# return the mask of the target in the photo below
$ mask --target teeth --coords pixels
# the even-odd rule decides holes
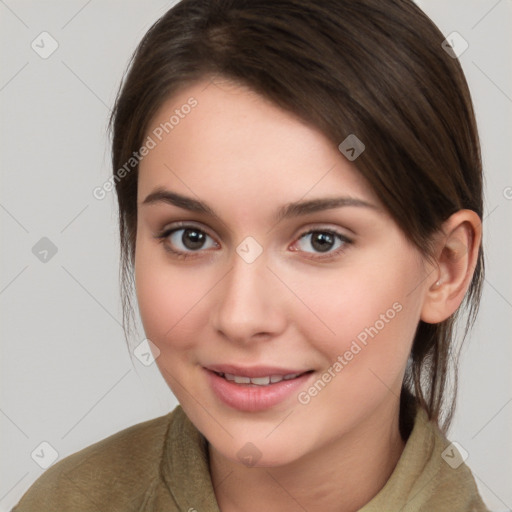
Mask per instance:
[[[270,382],[270,378],[271,377],[267,376],[266,377],[252,378],[250,380],[252,384],[261,385],[268,385]]]
[[[254,378],[251,378],[243,376],[238,376],[231,374],[222,374],[226,380],[234,382],[238,384],[252,384],[262,386],[264,386],[282,381],[283,380],[288,380],[293,379],[300,375],[300,373],[293,374],[289,374],[284,376],[280,375],[267,376]]]
[[[240,384],[249,384],[251,381],[252,380],[248,377],[238,376],[234,376],[234,379],[235,383]]]

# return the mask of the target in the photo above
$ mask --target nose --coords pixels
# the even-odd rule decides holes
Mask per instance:
[[[226,338],[237,343],[249,343],[259,340],[271,340],[285,330],[286,322],[286,313],[282,303],[283,292],[282,285],[269,268],[265,251],[253,262],[247,262],[234,251],[230,261],[230,270],[221,281],[217,288],[217,300],[210,318],[214,328],[217,332]]]

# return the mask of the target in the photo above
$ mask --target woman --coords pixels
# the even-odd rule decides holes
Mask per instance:
[[[13,510],[234,511],[268,510],[377,511],[486,511],[462,449],[444,438],[455,408],[445,389],[454,343],[453,329],[457,314],[468,311],[467,328],[476,314],[483,277],[481,164],[477,131],[469,91],[458,61],[442,47],[444,37],[413,2],[365,0],[183,0],[158,20],[141,41],[119,93],[111,120],[113,135],[113,177],[119,202],[126,331],[130,332],[132,284],[149,346],[160,370],[181,405],[167,415],[130,427],[55,464],[32,487]]]

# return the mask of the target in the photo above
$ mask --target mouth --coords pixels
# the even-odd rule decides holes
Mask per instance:
[[[285,380],[292,380],[306,374],[312,373],[313,369],[303,372],[283,374],[268,375],[260,377],[251,377],[220,372],[213,372],[218,376],[230,382],[233,382],[240,385],[261,386],[267,386],[279,383]]]
[[[233,409],[245,412],[255,412],[268,410],[281,403],[291,399],[307,386],[315,371],[288,368],[264,367],[241,368],[229,365],[203,367],[210,388],[219,401]]]

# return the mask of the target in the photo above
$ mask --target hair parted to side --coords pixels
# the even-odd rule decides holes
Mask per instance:
[[[132,57],[110,119],[113,173],[122,167],[143,142],[151,119],[165,100],[187,85],[206,77],[219,76],[248,87],[321,130],[336,146],[352,133],[367,147],[354,163],[407,237],[429,258],[432,236],[449,216],[460,209],[471,209],[483,218],[482,167],[477,129],[469,90],[459,62],[442,50],[443,34],[411,0],[183,0],[170,9],[146,33]],[[476,318],[484,272],[483,250],[480,246],[475,272],[461,309],[444,322],[436,324],[419,323],[403,385],[400,412],[400,431],[409,431],[416,403],[424,408],[446,433],[454,412],[457,386],[457,353],[454,347],[455,321],[462,309],[467,315],[462,341]],[[133,311],[133,271],[137,218],[137,192],[138,166],[116,183],[119,211],[121,254],[121,278],[125,332],[129,334]],[[454,385],[450,398],[446,397],[449,371],[453,369]]]

